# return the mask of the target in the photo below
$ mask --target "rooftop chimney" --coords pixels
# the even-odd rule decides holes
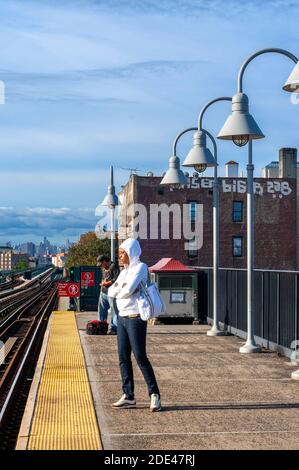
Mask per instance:
[[[232,161],[230,161],[226,163],[226,177],[231,178],[235,178],[239,176],[239,166],[238,162]]]
[[[296,178],[297,176],[297,149],[295,148],[281,148],[279,151],[279,178]]]

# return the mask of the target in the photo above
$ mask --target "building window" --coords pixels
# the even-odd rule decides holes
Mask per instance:
[[[243,220],[243,202],[241,201],[233,201],[233,207],[232,218],[233,222],[242,222]]]
[[[195,223],[196,221],[198,209],[198,202],[196,201],[190,201],[189,204],[189,213],[190,221]]]
[[[243,237],[238,237],[234,236],[232,239],[233,257],[242,257],[243,255]]]
[[[188,257],[190,258],[194,258],[198,256],[198,241],[196,237],[194,235],[193,239],[189,240],[188,245]]]
[[[192,276],[173,275],[174,276],[166,276],[168,277],[161,276],[159,280],[159,288],[164,289],[179,289],[192,288]]]

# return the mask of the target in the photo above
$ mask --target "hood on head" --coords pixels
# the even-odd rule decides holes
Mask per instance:
[[[130,264],[135,264],[133,263],[139,262],[139,258],[141,254],[141,248],[139,243],[137,239],[129,238],[123,242],[120,246],[119,248],[123,249],[127,254],[129,258],[130,262]]]

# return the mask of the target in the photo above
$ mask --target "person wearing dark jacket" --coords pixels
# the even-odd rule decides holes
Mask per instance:
[[[108,314],[108,310],[111,309],[111,326],[109,334],[113,335],[117,333],[117,318],[118,312],[116,304],[115,299],[108,297],[108,288],[113,285],[119,274],[119,270],[116,263],[111,263],[109,258],[104,255],[100,255],[97,259],[97,264],[102,270],[102,281],[100,285],[101,289],[98,306],[98,316],[99,320],[107,320]]]

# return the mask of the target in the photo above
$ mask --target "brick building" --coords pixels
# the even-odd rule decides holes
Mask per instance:
[[[67,260],[67,254],[63,252],[64,253],[59,253],[53,256],[52,257],[52,264],[56,267],[61,268],[65,267],[65,264]]]
[[[7,271],[11,270],[16,267],[16,266],[19,262],[23,261],[28,264],[29,262],[29,256],[25,254],[15,253],[14,253],[12,248],[7,246],[3,246],[1,247],[0,248],[0,270]]]
[[[5,270],[3,271],[10,270],[11,270],[12,266],[12,253],[13,251],[11,247],[5,246],[0,246],[0,270]]]
[[[279,157],[278,161],[273,161],[264,168],[263,167],[262,175],[266,178],[280,178],[289,177],[297,179],[297,269],[299,269],[299,203],[298,199],[299,195],[299,163],[297,160],[297,148],[283,148],[279,150]]]
[[[162,258],[173,257],[191,266],[210,267],[213,262],[212,246],[213,242],[213,178],[194,176],[190,177],[188,188],[174,189],[160,185],[161,177],[132,175],[120,194],[120,199],[124,202],[119,208],[119,235],[120,241],[132,235],[134,224],[141,234],[140,241],[143,251],[142,259],[149,265],[153,265]],[[261,269],[272,269],[293,270],[297,268],[297,227],[297,183],[296,178],[286,178],[255,178],[255,267]],[[220,267],[237,268],[246,268],[246,233],[247,229],[246,198],[246,178],[219,178],[220,256]],[[153,240],[153,219],[150,215],[152,208],[156,209],[164,203],[169,207],[173,204],[180,206],[182,215],[186,209],[194,229],[195,214],[202,211],[203,220],[202,245],[199,249],[191,244],[186,250],[186,238],[173,239],[173,229],[178,230],[177,224],[173,224],[172,213],[170,215],[170,239],[163,239],[160,232],[162,221],[160,216],[158,220],[158,238]],[[162,216],[163,222],[167,224],[167,213]],[[132,216],[136,208],[140,210],[136,212],[137,217]],[[143,220],[139,215],[143,209]],[[183,232],[183,224],[181,220],[181,231]]]

